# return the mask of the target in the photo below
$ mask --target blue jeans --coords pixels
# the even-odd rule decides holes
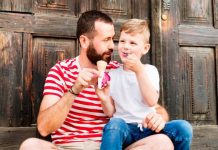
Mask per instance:
[[[101,148],[99,149],[104,150],[121,150],[125,148],[131,144],[143,138],[147,137],[151,135],[158,134],[153,131],[147,128],[141,128],[144,130],[140,130],[138,126],[138,124],[130,123],[127,124],[123,119],[117,118],[111,118],[108,124],[104,127]],[[160,133],[162,133],[166,135],[170,138],[173,143],[174,147],[175,150],[190,150],[192,138],[193,136],[192,126],[187,121],[183,120],[175,120],[167,122],[164,128]]]

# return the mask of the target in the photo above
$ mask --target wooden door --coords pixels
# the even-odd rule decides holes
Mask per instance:
[[[100,10],[110,15],[114,19],[116,31],[115,43],[117,43],[119,34],[119,28],[121,23],[130,18],[140,18],[150,20],[150,0],[14,0],[16,1],[0,0],[0,7],[0,74],[0,126],[7,127],[26,126],[35,125],[40,103],[42,98],[43,87],[45,78],[51,66],[53,66],[57,61],[77,56],[79,53],[79,46],[76,37],[76,25],[78,18],[83,11],[95,9]],[[150,62],[150,54],[143,58],[143,62],[147,61]],[[114,54],[114,59],[119,60],[116,50]]]
[[[210,125],[216,125],[217,123],[217,61],[218,28],[218,12],[216,7],[218,7],[218,1],[208,0],[191,0],[177,1],[163,0],[166,4],[162,3],[161,8],[161,29],[162,43],[161,56],[156,59],[162,62],[161,63],[163,79],[163,97],[172,118],[183,118],[188,120],[194,124],[199,125],[207,124]]]
[[[152,41],[153,46],[152,48],[153,54],[152,59],[158,67],[161,74],[161,100],[170,114],[171,119],[185,119],[192,123],[194,130],[194,134],[193,149],[217,149],[218,147],[216,134],[218,133],[217,119],[218,119],[217,110],[218,90],[217,92],[218,81],[217,71],[218,49],[218,0],[164,0],[160,1],[156,0],[152,2],[152,8],[151,10],[153,34]]]

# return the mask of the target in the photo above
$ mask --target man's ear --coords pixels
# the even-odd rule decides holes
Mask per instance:
[[[88,37],[84,35],[81,35],[79,39],[81,47],[82,48],[87,49],[89,47],[89,43],[90,41]]]
[[[143,52],[142,51],[143,55],[144,55],[148,52],[150,48],[150,44],[145,44],[145,46]]]

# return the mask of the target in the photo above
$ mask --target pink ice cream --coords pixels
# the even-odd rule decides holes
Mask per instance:
[[[98,83],[98,88],[102,89],[102,88],[106,87],[111,78],[110,77],[108,73],[106,72],[104,72],[103,78],[101,78],[97,81],[101,83]]]
[[[102,60],[101,60],[97,62],[97,67],[100,73],[100,75],[98,79],[98,88],[101,89],[105,87],[105,85],[106,87],[109,80],[110,82],[110,75],[109,77],[108,73],[105,72],[107,64],[108,63]]]

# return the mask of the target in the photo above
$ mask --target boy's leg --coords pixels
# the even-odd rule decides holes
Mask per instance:
[[[152,135],[142,139],[132,144],[125,149],[126,150],[152,150],[150,149],[155,150],[174,150],[174,147],[172,142],[169,138],[169,137],[163,134],[154,134],[156,135]]]
[[[102,143],[100,149],[103,150],[122,150],[123,146],[125,147],[125,145],[129,145],[133,142],[132,141],[130,134],[130,131],[127,124],[124,120],[117,118],[111,118],[108,124],[104,127],[102,139]]]
[[[167,135],[172,141],[176,150],[190,150],[193,134],[193,132],[191,124],[184,120],[174,120],[167,122],[162,132],[163,133]]]
[[[35,138],[30,138],[26,140],[21,144],[21,145],[19,149],[20,150],[31,150],[29,149],[34,150],[40,150],[40,149],[42,150],[47,149],[52,150],[56,150],[58,149],[55,145],[50,142],[43,140]]]

